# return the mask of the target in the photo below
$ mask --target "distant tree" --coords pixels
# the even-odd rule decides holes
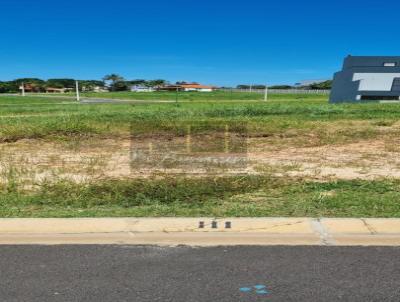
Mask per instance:
[[[251,88],[252,89],[265,89],[266,87],[266,85],[258,84],[253,85],[241,84],[242,85],[237,85],[236,88],[239,89],[245,89],[247,90]]]
[[[75,88],[75,79],[58,79],[56,78],[45,81],[37,78],[21,78],[11,81],[0,81],[0,93],[12,93],[19,92],[21,84],[23,83],[33,89],[34,92],[40,92],[45,91],[45,89],[49,87],[56,88]],[[138,79],[129,81],[125,81],[124,78],[116,74],[111,74],[104,77],[103,81],[93,80],[79,80],[80,85],[79,86],[81,90],[88,91],[93,91],[95,87],[106,87],[105,81],[111,81],[111,89],[114,91],[124,91],[129,89],[129,86],[136,85],[142,85],[150,87],[162,86],[169,83],[165,80],[161,79],[150,80]]]
[[[20,78],[12,81],[8,81],[0,82],[0,93],[12,93],[19,92],[21,84],[24,83],[25,87],[31,88],[33,92],[44,92],[47,87],[60,88],[71,88],[75,87],[75,79],[50,79],[46,81],[36,78]],[[97,86],[104,87],[105,85],[104,81],[92,80],[82,80],[84,81],[79,81],[81,90],[85,90],[89,91]]]
[[[126,83],[128,82],[122,81],[118,81],[113,84],[112,89],[114,91],[127,91],[129,87],[130,86]]]
[[[269,89],[280,89],[285,90],[290,89],[293,87],[289,85],[273,85],[275,86],[270,86]]]
[[[28,85],[32,87],[33,91],[37,92],[41,92],[45,91],[46,83],[45,81],[37,78],[20,78],[9,82],[12,92],[16,92],[19,91],[20,86],[24,83],[24,85]]]
[[[180,85],[191,84],[197,85],[200,83],[194,82],[189,82],[183,81],[180,81],[176,82],[176,85]]]
[[[117,84],[125,81],[123,77],[122,77],[117,74],[108,74],[110,75],[106,75],[103,79],[105,81],[111,81],[111,89],[112,91],[116,91],[117,89]],[[118,85],[120,88],[121,86],[121,84]]]
[[[104,76],[103,80],[106,81],[112,81],[114,83],[120,81],[124,81],[124,78],[117,74],[111,74]]]
[[[100,87],[104,88],[105,84],[103,81],[93,80],[81,80],[79,81],[80,85],[79,86],[81,90],[86,91],[92,91],[96,88],[94,87]]]
[[[329,80],[321,83],[315,83],[310,85],[309,88],[314,90],[321,89],[331,89],[332,87],[333,80]]]
[[[12,91],[12,86],[11,88],[10,82],[0,82],[0,93],[4,93],[15,92],[18,90],[15,91]]]
[[[49,79],[46,81],[46,85],[47,87],[58,88],[74,88],[75,86],[75,81],[77,80],[71,79]]]
[[[146,85],[147,81],[143,79],[136,79],[134,80],[127,81],[125,82],[129,85]]]
[[[167,85],[167,81],[162,79],[158,79],[154,80],[151,80],[146,83],[148,87],[154,87]]]
[[[19,87],[17,86],[19,85],[14,85],[10,82],[0,82],[0,93],[5,93],[18,92]]]
[[[27,83],[33,84],[44,85],[45,83],[45,81],[37,78],[19,78],[12,81],[10,82],[14,82],[18,84],[21,84],[22,82]]]

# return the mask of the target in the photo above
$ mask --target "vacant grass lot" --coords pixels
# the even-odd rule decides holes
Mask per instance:
[[[69,99],[45,97],[22,97],[0,96],[0,217],[145,216],[317,216],[400,217],[400,163],[396,161],[399,155],[400,129],[400,106],[396,104],[358,104],[328,105],[326,95],[272,95],[267,103],[261,101],[263,95],[238,93],[180,94],[178,103],[79,104]],[[162,174],[131,177],[128,170],[121,167],[127,162],[131,129],[139,129],[143,136],[159,131],[167,131],[175,137],[182,136],[182,129],[194,121],[202,121],[203,130],[213,131],[217,122],[247,126],[252,159],[256,161],[257,172],[244,175],[204,175],[200,177],[179,176]],[[152,100],[174,100],[174,94],[107,93],[106,98]],[[94,97],[105,97],[94,93]],[[309,153],[309,158],[301,157]],[[368,171],[373,166],[375,171]]]
[[[261,93],[239,92],[233,92],[215,91],[207,93],[197,92],[154,92],[150,93],[146,92],[118,92],[96,93],[83,93],[83,97],[106,98],[128,100],[153,100],[176,101],[177,98],[180,101],[217,101],[221,102],[225,101],[229,102],[236,101],[245,101],[264,100],[264,95]],[[322,95],[292,95],[292,100],[297,98],[297,99],[324,100],[326,97]],[[289,100],[287,95],[283,95],[273,94],[273,91],[270,91],[273,100]]]
[[[0,115],[1,119],[0,140],[4,142],[15,141],[25,138],[42,139],[88,137],[92,136],[105,137],[128,134],[131,123],[141,125],[145,122],[149,122],[155,128],[169,126],[182,122],[194,120],[210,121],[210,125],[215,121],[247,122],[251,133],[258,136],[297,137],[308,143],[310,137],[315,138],[315,143],[323,144],[362,139],[380,135],[379,127],[390,126],[396,122],[400,113],[400,106],[393,104],[333,105],[327,104],[326,96],[312,95],[274,95],[268,103],[260,102],[234,101],[236,102],[208,101],[171,104],[152,103],[146,104],[78,104],[72,100],[41,98],[0,97]]]

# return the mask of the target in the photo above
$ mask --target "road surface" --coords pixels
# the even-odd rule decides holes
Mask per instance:
[[[152,301],[172,301],[176,302],[205,301],[230,302],[237,301],[400,301],[400,248],[394,247],[224,247],[202,248],[178,247],[98,246],[0,246],[0,302],[47,301],[129,301],[133,302]]]

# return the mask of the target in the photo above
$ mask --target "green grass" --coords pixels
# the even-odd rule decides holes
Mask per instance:
[[[4,188],[0,195],[0,217],[70,217],[135,216],[139,217],[150,216],[154,217],[165,216],[176,217],[183,216],[244,217],[278,216],[313,217],[400,217],[400,180],[386,180],[368,181],[362,180],[327,182],[326,183],[312,182],[299,179],[284,179],[264,175],[260,176],[205,178],[198,179],[182,178],[122,180],[110,180],[85,184],[79,184],[68,182],[61,182],[53,184],[44,184],[35,193],[23,193],[14,188]]]
[[[164,104],[159,103],[137,104],[78,104],[71,100],[65,100],[35,97],[0,97],[0,141],[15,141],[26,138],[55,139],[63,138],[68,139],[75,137],[114,137],[124,135],[129,135],[130,127],[142,127],[143,123],[150,125],[149,130],[167,127],[177,127],[182,123],[194,121],[203,121],[212,125],[216,122],[245,123],[249,126],[250,133],[256,136],[284,138],[289,137],[297,137],[304,142],[310,141],[311,136],[313,144],[327,144],[353,140],[357,140],[379,136],[381,127],[392,124],[400,118],[400,106],[393,104],[351,104],[331,105],[327,103],[327,97],[319,95],[272,95],[270,102],[228,101],[195,101],[176,104],[172,103]],[[329,129],[339,129],[333,132]],[[363,126],[358,125],[362,121]]]
[[[144,131],[151,132],[158,129],[176,129],[179,133],[183,125],[196,121],[202,121],[205,125],[209,124],[211,129],[215,123],[246,124],[250,135],[256,137],[268,137],[276,145],[286,145],[289,139],[294,146],[312,146],[342,143],[380,137],[389,139],[400,134],[400,130],[393,129],[384,133],[380,130],[395,123],[400,118],[400,106],[393,104],[351,104],[331,105],[327,103],[327,97],[319,95],[272,95],[269,102],[230,101],[197,101],[175,104],[171,103],[165,104],[79,104],[71,100],[64,100],[40,97],[0,97],[0,142],[11,142],[23,139],[69,140],[84,139],[94,137],[98,138],[128,136],[131,129],[147,127]]]
[[[64,100],[40,97],[0,97],[0,142],[11,142],[23,139],[70,139],[96,137],[100,138],[111,137],[128,136],[131,129],[147,127],[148,132],[163,128],[181,130],[182,125],[196,121],[202,121],[205,125],[209,124],[211,129],[215,123],[247,124],[250,136],[271,138],[276,145],[286,145],[288,139],[296,146],[310,146],[334,144],[380,137],[390,139],[400,134],[400,128],[392,129],[383,133],[382,128],[392,126],[400,117],[400,107],[396,104],[376,104],[378,103],[332,105],[327,103],[327,97],[319,95],[272,95],[269,102],[231,101],[196,101],[180,103],[108,104],[79,104],[71,100]]]
[[[393,127],[400,118],[400,105],[378,103],[329,105],[325,95],[271,95],[268,102],[261,102],[262,95],[219,93],[207,94],[191,93],[183,95],[178,104],[173,103],[79,104],[72,100],[48,97],[20,97],[0,96],[0,143],[14,142],[24,139],[35,139],[39,142],[56,140],[85,142],[90,139],[129,137],[132,128],[147,133],[161,130],[179,134],[186,125],[195,122],[202,122],[203,130],[212,130],[216,123],[247,125],[250,136],[263,138],[275,146],[283,148],[300,146],[304,147],[339,144],[379,138],[391,142],[400,136],[400,127]],[[389,179],[315,182],[305,179],[261,175],[257,176],[211,178],[207,177],[196,179],[174,177],[155,179],[116,179],[78,184],[65,181],[52,183],[38,183],[34,190],[27,191],[19,188],[18,182],[11,182],[0,190],[0,217],[74,217],[109,216],[263,216],[400,217],[400,181]],[[107,93],[103,96],[121,99],[173,99],[174,94]]]
[[[144,92],[119,92],[97,93],[83,93],[84,97],[104,98],[128,100],[153,100],[176,101],[177,96],[179,101],[183,101],[187,102],[196,101],[217,101],[221,102],[226,101],[230,102],[233,101],[252,101],[257,100],[259,101],[264,100],[264,94],[260,93],[238,92],[233,92],[216,91],[207,93],[197,92],[174,92],[154,92],[150,93]],[[323,95],[310,95],[306,94],[300,95],[291,94],[285,95],[273,94],[273,91],[270,91],[270,99],[277,100],[299,99],[306,100],[308,99],[313,100],[323,100],[327,97]]]

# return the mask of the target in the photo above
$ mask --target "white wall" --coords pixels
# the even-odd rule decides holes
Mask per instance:
[[[213,90],[214,89],[206,88],[186,88],[183,90],[188,92],[191,91],[206,92],[212,92]]]
[[[155,89],[149,88],[131,88],[131,92],[153,92],[154,90]]]
[[[394,78],[400,78],[400,73],[355,73],[353,77],[353,81],[360,81],[359,91],[391,91],[393,84]]]

